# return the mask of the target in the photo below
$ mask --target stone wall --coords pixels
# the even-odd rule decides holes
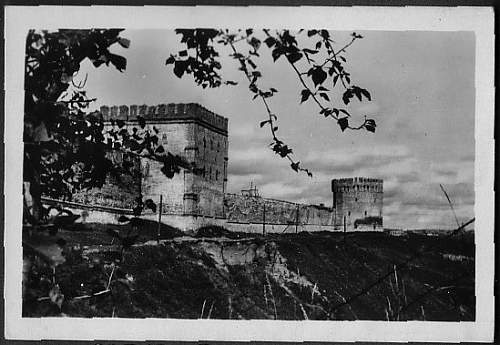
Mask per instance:
[[[332,188],[335,217],[338,223],[343,223],[344,219],[347,227],[357,229],[377,229],[383,227],[382,215],[383,201],[383,180],[370,178],[356,177],[352,178],[348,178],[332,180]]]
[[[224,203],[225,209],[225,214],[228,222],[239,223],[255,223],[260,224],[264,223],[269,224],[289,225],[298,223],[300,225],[312,225],[335,226],[334,219],[334,214],[332,209],[322,206],[299,204],[279,200],[233,194],[226,194]]]
[[[143,175],[142,190],[145,199],[151,198],[157,203],[162,195],[164,202],[164,212],[169,214],[217,217],[224,217],[223,202],[227,179],[228,144],[227,135],[228,120],[212,112],[197,104],[161,104],[156,106],[138,105],[104,106],[100,108],[106,125],[104,129],[109,129],[112,125],[112,120],[121,120],[130,126],[137,126],[137,116],[142,116],[146,121],[145,130],[153,130],[153,126],[158,132],[159,141],[168,152],[185,158],[195,168],[192,170],[182,170],[171,179],[167,178],[160,170],[162,166],[158,163],[147,159],[142,160]]]
[[[136,158],[115,150],[107,153],[106,157],[112,161],[114,165],[121,165],[124,159],[131,161],[134,166],[132,169],[132,175],[124,174],[117,176],[108,175],[104,184],[102,187],[95,187],[90,189],[80,190],[72,194],[72,201],[89,205],[106,206],[117,208],[129,209],[133,208],[137,198],[141,195],[140,161]]]
[[[195,119],[217,130],[224,131],[227,135],[228,119],[214,113],[200,105],[195,103],[168,103],[170,104],[146,105],[117,105],[109,106],[105,105],[100,108],[101,113],[105,122],[113,120],[132,121],[137,121],[138,116],[143,117],[146,121],[159,123],[163,121],[169,121]]]

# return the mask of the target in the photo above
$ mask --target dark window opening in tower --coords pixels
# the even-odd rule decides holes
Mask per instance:
[[[367,215],[367,211],[365,209],[364,214],[366,218]]]
[[[358,202],[358,198],[355,198],[355,202]]]
[[[206,148],[206,140],[207,139],[203,138],[203,147]]]
[[[215,178],[217,182],[219,177],[219,172],[220,171],[216,170],[216,177]]]
[[[348,211],[348,215],[350,218],[351,214],[351,211]]]
[[[211,139],[210,142],[210,149],[213,150],[214,149],[213,145],[213,141]]]
[[[212,167],[210,167],[209,176],[210,181],[212,178]]]

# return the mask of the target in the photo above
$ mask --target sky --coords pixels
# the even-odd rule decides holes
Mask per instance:
[[[345,67],[351,75],[352,82],[370,91],[373,101],[353,102],[346,108],[361,122],[365,115],[377,121],[376,133],[364,131],[341,131],[335,121],[322,117],[313,102],[300,103],[301,85],[290,66],[282,58],[274,64],[269,50],[263,47],[257,62],[263,75],[259,85],[276,88],[278,92],[270,101],[270,107],[278,117],[279,136],[293,149],[294,158],[314,173],[312,178],[293,172],[287,160],[281,159],[268,148],[271,138],[268,129],[259,127],[259,122],[266,119],[266,112],[261,102],[253,100],[244,77],[235,61],[227,56],[228,50],[220,48],[223,79],[237,81],[239,85],[207,90],[197,86],[189,75],[178,79],[164,62],[170,54],[181,50],[180,37],[171,30],[126,30],[120,35],[132,41],[128,49],[115,45],[112,51],[127,58],[127,70],[122,73],[113,68],[94,68],[89,61],[84,61],[77,80],[88,74],[86,87],[88,96],[98,98],[91,108],[97,108],[102,105],[180,103],[195,102],[229,119],[229,145],[228,192],[238,193],[252,182],[258,187],[261,196],[295,202],[332,205],[331,179],[358,176],[384,179],[384,228],[453,228],[456,221],[439,184],[443,185],[452,201],[459,221],[464,222],[474,216],[474,167],[475,145],[474,134],[475,100],[474,72],[475,38],[473,32],[358,31],[364,38],[355,42],[347,51]],[[349,41],[349,32],[331,32],[338,49]],[[342,106],[339,94],[333,94],[332,104]],[[313,48],[314,41],[306,46]]]

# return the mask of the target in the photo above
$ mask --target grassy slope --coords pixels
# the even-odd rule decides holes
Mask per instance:
[[[409,319],[444,320],[474,320],[474,243],[471,235],[444,238],[419,236],[391,237],[381,233],[349,233],[344,241],[343,234],[333,233],[298,234],[236,239],[183,237],[167,240],[179,234],[170,228],[162,228],[162,238],[168,239],[161,245],[139,245],[125,251],[124,262],[120,262],[120,246],[97,247],[98,243],[110,245],[110,240],[101,227],[89,231],[81,228],[59,233],[71,244],[91,245],[91,249],[67,250],[65,263],[57,267],[56,280],[65,297],[61,309],[48,300],[38,301],[39,297],[47,296],[51,288],[50,269],[34,259],[29,275],[23,311],[25,316],[67,315],[87,317],[152,317],[199,318],[203,312],[203,318],[229,318],[330,319],[404,320]],[[114,263],[116,264],[110,286],[111,293],[84,299],[73,298],[105,290]],[[152,239],[157,230],[152,226],[145,226],[140,241]],[[415,260],[394,270],[394,264],[402,263],[416,252],[422,253]],[[348,305],[343,303],[372,284],[369,291],[352,300]],[[373,284],[387,272],[393,272],[378,284]],[[217,235],[216,231],[207,233],[212,236]]]

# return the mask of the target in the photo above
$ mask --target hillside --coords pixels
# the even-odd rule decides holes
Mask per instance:
[[[123,262],[120,254],[122,247],[105,232],[106,226],[80,226],[61,231],[56,236],[66,241],[64,252],[65,262],[56,267],[55,281],[60,289],[54,288],[51,268],[25,250],[26,281],[23,314],[28,317],[64,315],[78,317],[131,317],[242,319],[263,319],[400,320],[475,320],[474,271],[474,241],[472,233],[435,237],[416,235],[394,237],[383,233],[348,233],[345,239],[342,233],[304,233],[285,235],[254,236],[230,233],[222,229],[206,228],[188,236],[166,226],[162,228],[160,243],[153,239],[156,230],[152,224],[142,224],[136,244],[123,251]],[[126,231],[115,225],[118,234]]]

